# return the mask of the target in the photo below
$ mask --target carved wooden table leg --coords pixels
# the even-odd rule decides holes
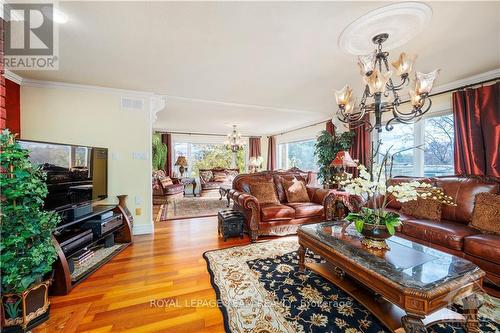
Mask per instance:
[[[481,302],[476,294],[472,294],[463,299],[464,310],[464,314],[466,318],[465,326],[467,333],[480,333],[479,322],[477,316],[478,310],[481,305]]]
[[[404,329],[406,333],[427,333],[426,327],[425,326],[422,320],[422,317],[416,315],[408,314],[407,312],[407,315],[401,318],[401,321]]]
[[[299,272],[304,272],[305,268],[305,248],[301,245],[300,245],[298,250],[299,260]]]

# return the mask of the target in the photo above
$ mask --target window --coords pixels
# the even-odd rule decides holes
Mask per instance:
[[[315,139],[305,140],[293,142],[281,143],[278,146],[278,169],[288,169],[294,167],[298,168],[305,171],[315,171],[318,169],[316,159],[314,153]]]
[[[414,174],[414,149],[411,148],[414,147],[414,126],[400,123],[394,125],[393,131],[384,131],[379,134],[379,137],[382,142],[380,149],[382,154],[385,154],[390,148],[390,153],[394,154],[392,173],[395,176],[410,176]]]
[[[428,177],[454,174],[454,153],[453,149],[454,139],[454,124],[452,115],[445,115],[425,119],[424,128],[424,138],[425,142],[424,159],[424,176],[430,176]]]
[[[453,153],[454,135],[454,123],[452,114],[445,114],[425,118],[412,125],[396,123],[392,131],[384,131],[380,133],[375,133],[374,138],[382,140],[381,152],[384,153],[392,146],[391,151],[392,154],[405,149],[410,149],[397,154],[394,158],[394,163],[392,172],[392,176],[424,176],[429,177],[454,174],[454,157]]]
[[[179,156],[186,156],[189,165],[186,175],[192,177],[198,177],[200,169],[208,169],[217,167],[228,168],[231,166],[232,160],[232,152],[225,147],[225,145],[216,143],[198,143],[176,142],[174,144],[174,159],[172,163],[176,161]],[[237,152],[236,157],[236,164],[240,171],[240,172],[244,172],[246,167],[247,145],[244,145],[244,149]],[[174,169],[177,173],[178,167],[174,166]]]

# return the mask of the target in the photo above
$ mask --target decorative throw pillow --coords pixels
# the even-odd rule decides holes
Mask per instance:
[[[212,179],[213,175],[212,171],[210,170],[206,170],[204,171],[200,171],[200,178],[204,181],[202,182],[208,183]]]
[[[166,188],[168,186],[173,185],[173,182],[171,178],[167,176],[163,176],[165,177],[160,177],[160,179],[159,179],[161,184],[163,188]]]
[[[484,232],[491,233],[500,234],[500,195],[496,194],[485,193],[481,193],[476,196],[475,206],[472,217],[471,226],[472,226]]]
[[[299,202],[310,202],[309,196],[308,195],[307,190],[303,182],[296,179],[295,179],[291,181],[284,181],[283,184],[288,202],[290,203]]]
[[[441,221],[441,215],[442,205],[439,201],[430,199],[423,199],[419,197],[415,200],[409,201],[401,204],[401,212],[409,215],[419,219],[425,219],[437,221]]]
[[[227,174],[224,172],[217,172],[217,171],[213,173],[213,181],[218,182],[223,182],[227,181]]]
[[[275,190],[274,183],[267,182],[265,183],[258,183],[250,184],[250,193],[257,198],[260,204],[280,204]]]

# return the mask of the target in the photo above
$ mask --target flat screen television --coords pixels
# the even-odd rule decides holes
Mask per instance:
[[[39,166],[46,175],[46,182],[48,190],[48,194],[45,200],[44,209],[51,210],[61,211],[91,202],[107,198],[108,193],[107,178],[108,150],[105,148],[24,140],[18,140],[21,146],[30,151],[29,159],[33,163]]]

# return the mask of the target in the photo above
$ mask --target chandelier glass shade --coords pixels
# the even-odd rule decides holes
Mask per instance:
[[[366,124],[369,130],[377,129],[378,133],[382,131],[382,116],[385,112],[390,114],[389,119],[384,127],[389,131],[393,129],[392,122],[413,123],[419,120],[433,106],[429,95],[439,71],[435,70],[427,74],[416,72],[412,87],[410,84],[410,77],[416,57],[401,53],[398,59],[391,63],[392,71],[388,60],[389,53],[382,50],[382,44],[390,36],[386,34],[379,34],[372,38],[373,43],[378,46],[373,52],[367,55],[358,57],[358,63],[365,87],[359,105],[353,94],[352,88],[347,85],[339,91],[335,92],[336,102],[338,106],[337,116],[340,121],[349,125],[353,129]],[[399,92],[408,86],[409,101],[412,109],[408,111],[400,111],[400,105],[404,102]],[[399,77],[399,83],[393,82],[393,73]],[[375,124],[370,123],[370,118],[375,119]]]
[[[236,152],[242,149],[243,149],[244,144],[240,134],[236,129],[236,125],[233,125],[233,131],[227,135],[227,137],[225,141],[225,145],[227,149],[231,150],[232,152]]]

